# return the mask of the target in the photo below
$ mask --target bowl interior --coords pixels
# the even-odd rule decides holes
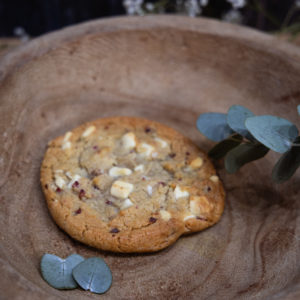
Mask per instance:
[[[151,29],[120,30],[108,32],[98,31],[62,43],[57,47],[23,65],[0,82],[1,116],[1,175],[0,238],[0,269],[2,273],[0,284],[3,294],[11,298],[21,295],[30,295],[32,299],[49,298],[96,299],[97,295],[78,290],[68,291],[59,291],[52,288],[43,281],[39,269],[40,258],[45,253],[52,253],[63,257],[76,252],[86,257],[97,256],[103,257],[113,271],[113,284],[110,290],[104,297],[115,299],[143,299],[147,298],[170,299],[189,297],[193,299],[219,299],[246,298],[265,299],[279,293],[283,296],[296,287],[299,277],[299,267],[300,243],[297,235],[300,228],[299,220],[299,171],[288,183],[281,185],[272,185],[270,173],[278,156],[270,152],[265,159],[246,165],[236,175],[229,175],[220,167],[219,172],[227,191],[226,208],[221,221],[211,228],[200,233],[180,238],[176,244],[158,253],[139,255],[126,255],[101,252],[76,242],[58,228],[50,217],[39,184],[39,169],[48,141],[83,122],[107,116],[121,115],[138,116],[159,121],[176,129],[192,139],[202,148],[206,150],[213,145],[196,130],[195,123],[199,114],[211,111],[226,112],[232,104],[243,104],[257,114],[273,114],[285,117],[299,124],[296,108],[300,101],[300,66],[287,55],[239,38],[217,36],[212,33],[165,26],[158,26]]]

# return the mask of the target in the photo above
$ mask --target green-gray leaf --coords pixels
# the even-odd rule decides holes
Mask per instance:
[[[217,142],[221,141],[226,138],[233,133],[233,132],[227,123],[227,119],[226,114],[218,113],[205,113],[200,115],[197,121],[197,127],[200,132],[209,139],[213,141]]]
[[[73,276],[77,283],[85,290],[89,290],[92,292],[101,294],[106,292],[110,288],[112,281],[112,276],[111,272],[109,268],[102,258],[93,257],[87,259],[83,262],[76,266],[73,270]]]
[[[85,260],[82,256],[75,254],[71,255],[65,259],[61,259],[61,258],[55,255],[50,254],[46,254],[42,257],[40,266],[42,275],[44,279],[48,284],[57,289],[73,289],[77,287],[77,285],[72,276],[72,272],[73,268],[83,261]]]
[[[287,151],[291,148],[292,143],[298,135],[298,131],[295,125],[289,121],[285,119],[274,116],[267,115],[263,116],[257,116],[251,117],[246,119],[245,124],[246,127],[255,138],[267,147],[271,149],[276,152],[283,153]]]
[[[298,144],[298,146],[294,146],[287,152],[283,154],[274,167],[272,173],[272,178],[275,182],[280,183],[281,183],[291,178],[296,171],[297,169],[300,165],[300,137],[297,137],[294,143]]]
[[[265,145],[248,143],[246,144],[241,144],[227,153],[225,157],[225,169],[230,173],[234,173],[247,163],[261,158],[266,155],[269,150],[269,149],[264,146]]]
[[[224,140],[215,145],[208,153],[209,156],[214,159],[219,159],[225,156],[229,151],[237,146],[242,142],[243,138],[242,136],[238,134],[235,134],[233,135],[227,139]]]
[[[240,105],[234,105],[229,108],[227,115],[227,121],[229,126],[236,132],[245,137],[249,139],[253,139],[253,138],[246,127],[245,126],[245,120],[250,117],[253,117],[254,115],[251,111],[244,107]]]

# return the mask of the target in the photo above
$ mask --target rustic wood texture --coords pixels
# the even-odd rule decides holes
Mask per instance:
[[[298,171],[291,181],[281,185],[274,185],[270,178],[271,169],[278,156],[271,152],[264,159],[243,167],[236,175],[228,175],[221,167],[219,171],[227,192],[226,208],[221,221],[213,227],[200,233],[181,238],[175,245],[158,253],[141,255],[124,255],[101,252],[76,242],[58,228],[50,217],[39,184],[39,168],[48,141],[85,121],[113,115],[132,115],[156,120],[173,127],[191,138],[201,147],[207,150],[212,145],[195,129],[195,121],[200,113],[211,111],[225,112],[231,104],[243,104],[257,114],[276,114],[289,119],[299,125],[296,105],[300,103],[300,52],[297,48],[256,31],[214,21],[181,17],[148,17],[144,18],[120,18],[95,21],[72,27],[36,39],[5,56],[0,62],[0,270],[0,299],[99,299],[98,295],[79,290],[61,291],[53,289],[43,281],[39,269],[40,258],[46,251],[63,257],[75,252],[86,257],[95,256],[103,257],[113,271],[113,284],[108,293],[100,297],[107,299],[300,299],[300,206],[299,197],[300,175]]]

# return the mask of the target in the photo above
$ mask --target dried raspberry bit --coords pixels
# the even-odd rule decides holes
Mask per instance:
[[[99,150],[99,147],[96,145],[94,145],[93,148],[93,150]]]
[[[150,217],[149,220],[150,223],[152,224],[156,222],[158,220],[156,218],[152,217]]]
[[[107,205],[113,205],[113,202],[108,200],[105,202]]]
[[[209,186],[205,187],[205,191],[208,192],[212,191],[211,190],[211,188],[212,187]]]
[[[46,184],[44,185],[45,189],[48,189],[48,184]]]
[[[145,126],[145,132],[147,133],[151,132],[151,128],[147,126],[146,128]]]
[[[170,153],[169,156],[171,158],[175,158],[176,154],[177,153]]]
[[[85,190],[81,189],[79,193],[79,198],[82,199],[85,195]]]
[[[181,176],[179,179],[178,177],[178,181],[182,181],[182,180]]]
[[[107,125],[103,128],[106,130],[110,129],[109,128],[109,126]]]
[[[208,220],[204,217],[198,216],[196,216],[196,219],[204,221],[206,221]]]
[[[81,213],[83,211],[81,210],[83,209],[79,208],[74,212],[75,214],[76,215],[77,215]]]
[[[190,152],[186,151],[188,152],[184,153],[188,156],[190,155]]]
[[[79,186],[79,182],[77,181],[76,181],[72,184],[72,188],[78,187]]]
[[[56,188],[56,192],[60,193],[61,191],[62,193],[62,189],[58,187]]]
[[[159,185],[166,186],[166,183],[161,181],[161,182],[158,183]]]
[[[118,228],[115,228],[111,229],[110,233],[119,233],[120,232]]]
[[[147,179],[143,176],[142,179],[144,181]]]

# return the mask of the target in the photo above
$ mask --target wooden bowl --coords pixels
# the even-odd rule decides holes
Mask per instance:
[[[300,299],[300,221],[299,172],[287,183],[280,185],[272,184],[270,173],[278,156],[272,153],[263,159],[245,166],[236,175],[229,175],[221,168],[220,175],[228,192],[224,215],[218,224],[203,232],[181,238],[176,244],[158,253],[139,255],[124,255],[101,252],[76,242],[58,228],[49,215],[39,183],[39,168],[48,141],[85,121],[113,115],[139,116],[156,120],[171,126],[193,139],[199,146],[207,150],[212,145],[196,129],[195,122],[199,114],[211,111],[226,112],[231,104],[243,104],[257,114],[275,114],[289,119],[299,125],[296,105],[300,103],[300,51],[292,46],[267,35],[249,29],[209,20],[170,17],[118,18],[90,22],[62,30],[36,39],[4,57],[0,63],[0,97],[1,101],[0,138],[1,197],[0,214],[0,299],[99,299],[98,295],[79,290],[61,291],[53,289],[41,277],[39,263],[42,255],[47,252],[63,257],[76,252],[86,257],[102,256],[111,268],[114,278],[112,288],[102,298],[107,299]]]

